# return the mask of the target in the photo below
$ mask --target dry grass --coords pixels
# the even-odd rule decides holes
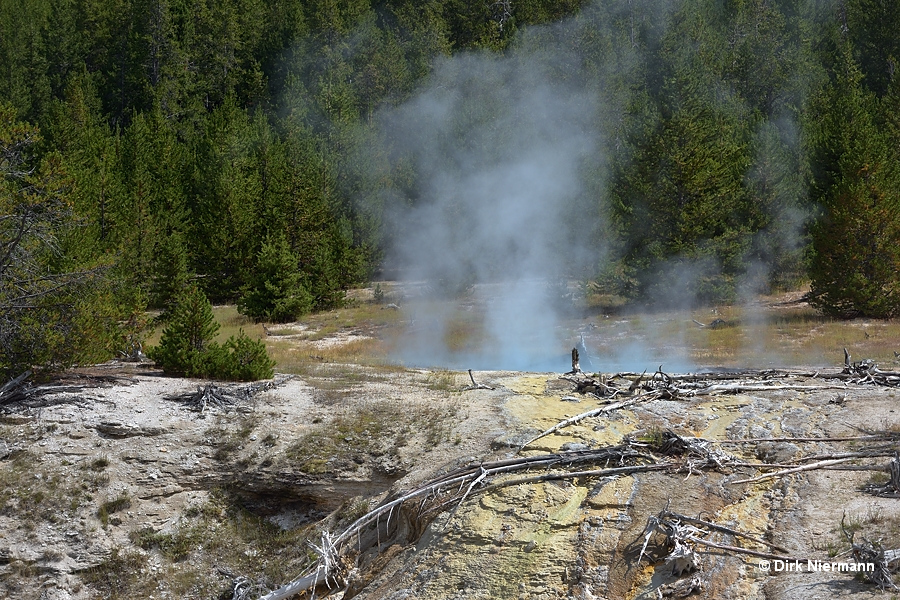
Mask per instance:
[[[897,364],[894,352],[900,344],[900,323],[889,321],[865,320],[842,321],[822,316],[809,307],[776,310],[761,314],[737,307],[720,308],[720,317],[729,325],[715,329],[693,329],[690,338],[694,348],[706,350],[712,359],[727,365],[739,360],[744,363],[761,364],[772,362],[788,365],[839,365],[843,363],[843,349],[847,347],[855,360],[870,358],[883,365]]]
[[[230,337],[239,335],[241,331],[251,338],[257,339],[265,337],[265,333],[262,323],[254,323],[253,320],[239,313],[235,305],[214,306],[213,313],[220,327],[216,340],[221,343],[226,341]]]
[[[423,436],[426,449],[449,440],[452,434],[452,419],[456,412],[455,407],[448,405],[441,406],[409,403],[388,400],[365,403],[347,409],[327,423],[322,424],[293,443],[285,452],[284,459],[290,461],[306,474],[324,474],[340,470],[353,469],[353,462],[363,462],[367,456],[395,456],[400,448],[408,444],[412,436]]]
[[[385,327],[394,326],[404,318],[402,311],[389,309],[375,304],[365,303],[354,303],[347,307],[309,315],[305,316],[300,322],[307,328],[307,339],[312,341],[319,340],[329,337],[341,332],[346,333],[353,332],[371,334]]]
[[[661,356],[685,356],[697,366],[718,366],[735,368],[808,366],[821,367],[840,367],[844,363],[843,348],[847,348],[855,361],[870,357],[885,369],[900,369],[900,362],[893,352],[900,351],[900,322],[862,319],[843,321],[823,316],[807,306],[793,307],[754,307],[725,306],[705,309],[627,314],[605,319],[592,319],[597,328],[589,331],[589,347],[598,348],[603,355],[615,355],[630,344],[643,348],[656,348]],[[724,323],[716,328],[699,326],[694,321],[709,325],[717,318]]]
[[[467,380],[465,375],[453,371],[441,369],[430,371],[426,373],[425,380],[425,384],[428,389],[447,392],[458,392],[465,384],[460,381]]]
[[[372,338],[356,338],[348,341],[329,344],[319,344],[313,341],[296,339],[288,340],[268,340],[266,345],[270,356],[276,361],[276,369],[280,372],[316,376],[326,375],[333,370],[327,365],[342,364],[351,364],[367,366],[389,366],[389,352],[382,341]]]
[[[842,524],[838,524],[831,530],[831,534],[823,545],[814,545],[814,549],[826,551],[829,557],[846,556],[851,548],[841,527],[849,533],[854,534],[857,542],[864,540],[877,540],[885,549],[892,549],[900,546],[900,516],[896,515],[893,510],[885,511],[879,504],[873,503],[867,507],[863,513],[845,514],[842,520]]]

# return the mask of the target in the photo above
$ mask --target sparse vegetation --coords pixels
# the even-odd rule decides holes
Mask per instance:
[[[212,457],[219,462],[223,462],[229,460],[247,443],[250,436],[259,423],[259,416],[252,414],[235,416],[231,415],[222,415],[218,424],[205,431],[205,438],[208,444],[215,448]]]
[[[26,450],[19,452],[10,460],[0,462],[0,513],[16,516],[20,525],[30,530],[44,522],[57,523],[70,516],[86,501],[90,499],[87,481],[79,487],[77,482],[70,480],[57,470],[45,467],[34,453]]]
[[[338,520],[346,522],[352,522],[356,520],[369,512],[370,508],[370,504],[363,496],[355,496],[343,504],[339,510],[337,516]]]
[[[134,545],[146,550],[158,549],[165,557],[174,562],[181,561],[202,542],[203,529],[199,527],[183,527],[178,528],[176,533],[157,533],[151,528],[146,528],[131,532],[129,538]]]
[[[101,455],[92,461],[89,465],[89,469],[96,471],[101,471],[105,469],[110,465],[110,461],[108,455]]]
[[[110,515],[131,507],[131,498],[126,494],[122,494],[115,498],[107,501],[101,504],[97,512],[97,516],[100,520],[104,528],[108,527],[110,520]]]
[[[133,550],[124,549],[120,547],[113,547],[108,557],[97,565],[85,571],[80,574],[83,581],[102,593],[104,597],[111,600],[130,599],[137,590],[153,585],[141,576],[147,561],[147,557]]]
[[[300,438],[287,449],[285,455],[288,460],[299,461],[300,469],[309,474],[322,474],[348,467],[356,460],[361,462],[366,455],[396,455],[399,448],[407,445],[411,436],[422,435],[428,448],[450,439],[451,430],[447,422],[455,409],[414,406],[404,406],[400,402],[384,401],[336,416],[330,423],[324,424]]]
[[[426,386],[430,389],[436,391],[452,392],[459,391],[461,386],[457,383],[457,373],[449,370],[441,369],[437,369],[428,372],[426,376]]]

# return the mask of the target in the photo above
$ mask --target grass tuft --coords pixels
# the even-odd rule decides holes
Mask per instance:
[[[116,498],[108,501],[101,504],[97,512],[97,515],[101,522],[104,528],[106,528],[110,521],[110,515],[127,509],[131,507],[131,500],[125,493]]]

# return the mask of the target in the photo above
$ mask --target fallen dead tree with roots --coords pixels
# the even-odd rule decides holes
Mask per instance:
[[[867,359],[853,363],[849,352],[844,348],[844,368],[839,371],[815,371],[782,369],[722,371],[705,373],[669,374],[664,372],[661,365],[655,373],[648,378],[645,373],[620,372],[609,376],[601,374],[591,376],[583,373],[578,365],[578,350],[573,348],[573,369],[559,378],[572,382],[576,392],[603,400],[645,392],[657,392],[656,398],[674,400],[707,395],[787,390],[800,391],[818,391],[828,389],[830,385],[786,384],[783,380],[810,379],[832,382],[831,389],[844,389],[848,386],[871,385],[890,387],[900,387],[900,372],[880,370],[874,361]]]
[[[848,461],[892,456],[896,459],[895,449],[900,433],[891,438],[894,442],[797,466],[748,462],[724,452],[712,441],[662,431],[627,437],[619,445],[594,449],[546,454],[471,464],[458,468],[387,500],[352,523],[339,534],[322,533],[320,543],[311,546],[318,559],[301,575],[286,585],[262,596],[259,600],[283,600],[304,591],[324,587],[321,593],[346,587],[354,557],[373,547],[381,551],[383,542],[397,535],[402,521],[410,541],[414,541],[437,514],[451,508],[458,510],[468,497],[505,487],[566,479],[601,479],[602,484],[623,476],[654,471],[689,475],[710,470],[728,473],[741,469],[780,469],[762,476],[728,481],[732,485],[753,482],[810,470],[830,468],[862,468],[878,471],[890,470],[890,465],[845,465]],[[808,560],[789,556],[787,550],[753,535],[700,519],[677,514],[666,509],[648,522],[645,541],[638,558],[643,559],[652,536],[661,533],[668,539],[663,546],[669,549],[664,559],[676,574],[693,572],[698,564],[696,545],[728,552],[776,560]],[[749,549],[712,538],[714,532],[761,544],[776,552]],[[694,591],[702,589],[702,578],[683,583],[699,586]],[[515,477],[508,476],[534,470],[541,473]],[[886,553],[886,562],[897,560],[892,553]]]
[[[243,409],[255,395],[279,386],[290,380],[292,376],[277,376],[275,379],[247,384],[229,385],[222,385],[215,383],[208,383],[203,386],[198,386],[196,391],[187,392],[166,396],[167,400],[178,402],[202,414],[214,407],[224,412]]]
[[[29,380],[32,373],[30,370],[22,373],[18,376],[11,379],[0,386],[0,409],[9,405],[26,400],[31,396],[34,390]]]
[[[352,523],[340,534],[323,533],[320,544],[312,547],[318,557],[317,561],[298,577],[280,588],[260,597],[260,600],[282,600],[319,586],[334,590],[344,586],[349,569],[344,556],[360,553],[373,546],[381,548],[382,540],[395,533],[400,520],[415,521],[410,530],[420,534],[429,521],[441,511],[454,506],[458,507],[471,495],[485,492],[499,487],[557,479],[600,477],[614,477],[641,472],[658,471],[673,468],[673,463],[661,461],[629,443],[621,445],[593,450],[523,457],[467,465],[449,472],[384,502]],[[538,469],[545,471],[541,475],[503,480],[501,476]],[[595,468],[569,470],[591,464]]]

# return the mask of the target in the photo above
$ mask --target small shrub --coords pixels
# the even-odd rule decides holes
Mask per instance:
[[[109,516],[112,514],[131,507],[131,499],[126,495],[122,495],[114,499],[103,503],[98,510],[97,515],[105,529],[108,525],[109,521]]]
[[[110,464],[109,458],[105,455],[101,455],[90,463],[90,469],[96,471],[101,471],[107,468]]]
[[[168,325],[164,330],[159,346],[151,349],[149,354],[166,373],[183,376],[245,381],[272,378],[275,362],[268,357],[264,342],[250,338],[241,330],[237,337],[231,336],[222,346],[212,341],[219,329],[214,317],[209,301],[200,289],[194,286],[184,293],[176,304]]]
[[[348,501],[339,509],[338,519],[350,522],[354,521],[365,515],[369,512],[370,508],[368,501],[363,496],[356,496]]]
[[[272,378],[274,374],[275,361],[268,357],[266,348],[263,342],[259,340],[253,340],[241,331],[238,337],[232,337],[224,344],[225,358],[216,377],[229,380],[250,381]]]
[[[136,551],[127,551],[118,547],[113,547],[108,558],[96,565],[80,573],[81,580],[103,593],[103,597],[113,599],[134,597],[129,592],[136,584],[140,577],[140,571],[145,567],[147,559]]]
[[[144,528],[130,533],[129,539],[137,546],[145,550],[159,549],[161,553],[175,562],[185,559],[192,550],[196,549],[201,540],[199,531],[195,528],[182,528],[177,529],[174,533],[157,533],[151,528]]]

